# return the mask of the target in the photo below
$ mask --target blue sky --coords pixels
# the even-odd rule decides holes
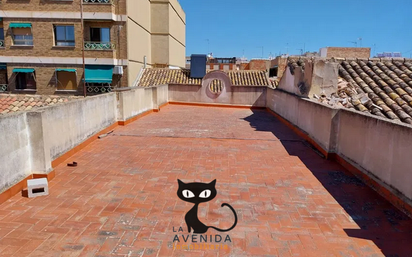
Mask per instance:
[[[264,57],[268,57],[271,52],[274,57],[280,53],[299,54],[301,49],[308,51],[319,51],[319,48],[329,46],[355,46],[355,41],[360,45],[358,38],[362,38],[362,47],[372,47],[372,55],[376,52],[402,52],[403,56],[408,58],[412,56],[412,0],[248,0],[179,0],[186,14],[186,54],[213,52],[215,57],[239,57],[243,55],[249,58],[262,57],[262,46]]]

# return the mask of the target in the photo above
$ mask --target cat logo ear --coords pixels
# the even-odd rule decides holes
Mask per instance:
[[[179,179],[177,179],[179,186],[186,184]]]
[[[214,180],[213,181],[208,184],[214,186],[215,186],[216,182],[216,179]]]

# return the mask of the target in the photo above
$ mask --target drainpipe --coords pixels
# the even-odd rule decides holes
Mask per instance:
[[[83,92],[85,98],[87,95],[86,90],[85,73],[85,56],[84,39],[84,30],[83,13],[83,0],[80,0],[80,5],[81,27],[82,45],[82,57],[83,73],[82,77],[83,85]]]

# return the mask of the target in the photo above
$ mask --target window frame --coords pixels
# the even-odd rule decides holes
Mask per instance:
[[[4,27],[0,27],[0,40],[5,40],[4,35]]]
[[[15,83],[15,90],[20,90],[33,91],[37,91],[37,83],[35,73],[35,71],[28,73],[18,73],[16,74]],[[18,82],[17,84],[18,79],[17,76],[26,76],[25,79],[26,83],[24,88],[18,88]],[[29,80],[33,80],[34,82],[34,88],[28,88],[27,85],[27,81]]]
[[[59,71],[55,71],[56,87],[56,91],[59,92],[77,92],[79,86],[77,82],[77,72]],[[60,82],[59,77],[59,73],[62,72],[73,73],[75,86],[76,86],[76,89],[66,89],[68,88],[63,89],[59,89],[59,84]]]
[[[73,24],[55,24],[53,25],[54,39],[54,46],[59,47],[75,47],[76,42],[75,33],[75,28]],[[57,27],[64,27],[64,40],[59,40],[58,38]],[[67,27],[72,27],[73,29],[73,40],[68,40],[67,37]],[[67,43],[69,45],[64,45],[64,43]],[[63,43],[62,45],[59,45],[59,43]]]
[[[111,43],[111,28],[109,27],[90,27],[90,42],[108,43]],[[107,29],[109,33],[108,34],[109,38],[108,41],[102,41],[102,31],[103,29]],[[91,32],[95,29],[98,29],[99,31],[99,41],[93,41],[93,32]]]
[[[34,39],[32,31],[31,27],[30,29],[30,34],[26,35],[22,35],[18,34],[16,35],[15,32],[16,28],[12,28],[12,40],[13,46],[34,46]],[[19,39],[16,39],[16,36],[20,37],[20,36],[23,38]],[[15,42],[23,42],[23,44],[17,43]],[[26,44],[29,43],[30,43],[31,41],[31,44]],[[26,38],[27,37],[29,38]]]

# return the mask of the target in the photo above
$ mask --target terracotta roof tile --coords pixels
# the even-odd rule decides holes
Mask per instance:
[[[180,84],[201,85],[201,79],[196,79],[190,78],[190,70],[170,69],[166,69],[154,68],[152,69],[145,69],[143,74],[140,80],[139,86],[144,87],[148,87],[166,84]]]
[[[65,102],[76,99],[82,97],[70,96],[57,96],[53,95],[49,96],[45,95],[44,96],[34,95],[16,95],[0,94],[0,115],[13,112],[18,112],[22,111],[33,110],[37,108],[56,104]]]
[[[202,79],[196,79],[190,78],[190,71],[181,69],[160,69],[154,68],[144,70],[143,74],[140,80],[139,85],[141,87],[148,87],[160,85],[165,84],[179,84],[198,85],[202,85]],[[268,78],[265,71],[226,71],[227,74],[231,80],[234,86],[269,86],[273,84]]]
[[[365,105],[370,112],[376,115],[394,120],[400,120],[407,123],[412,124],[412,60],[406,60],[402,61],[394,60],[376,60],[356,60],[351,61],[347,60],[342,61],[339,68],[339,75],[352,85],[359,94],[364,93],[371,101],[366,101]]]

